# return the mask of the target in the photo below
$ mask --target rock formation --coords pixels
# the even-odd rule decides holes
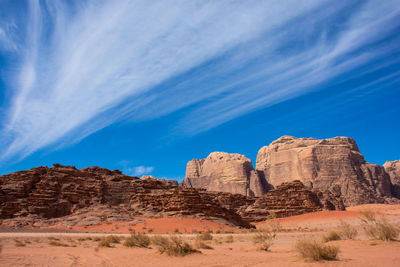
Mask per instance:
[[[258,153],[256,163],[256,170],[264,173],[267,182],[274,186],[294,180],[300,180],[309,188],[314,188],[323,191],[328,190],[337,196],[341,196],[347,206],[368,203],[383,203],[387,198],[391,197],[391,182],[384,168],[378,165],[369,163],[365,161],[354,140],[346,137],[338,137],[322,140],[311,138],[297,138],[290,136],[283,136],[269,145],[261,148]]]
[[[295,182],[282,185],[269,192],[262,197],[247,197],[241,194],[233,194],[221,192],[209,192],[203,189],[185,188],[170,182],[151,177],[138,178],[124,175],[118,170],[112,171],[97,167],[78,169],[72,166],[63,166],[56,163],[52,168],[46,167],[40,167],[0,176],[0,224],[19,226],[47,226],[59,223],[66,226],[82,226],[99,224],[104,221],[119,221],[136,222],[135,216],[190,216],[221,221],[229,224],[249,228],[251,222],[265,220],[272,211],[281,217],[329,208],[342,209],[335,201],[328,206],[323,203],[327,197],[322,193],[316,193],[306,189],[301,182]]]
[[[383,165],[390,178],[392,185],[392,192],[395,197],[400,198],[400,160],[395,160],[397,161],[388,161]]]
[[[250,159],[243,155],[239,154],[232,154],[221,152],[213,152],[205,159],[195,159],[187,163],[186,176],[182,183],[183,186],[191,188],[201,188],[210,191],[228,192],[235,194],[241,194],[245,196],[262,196],[265,192],[265,186],[263,181],[255,170],[254,170]]]

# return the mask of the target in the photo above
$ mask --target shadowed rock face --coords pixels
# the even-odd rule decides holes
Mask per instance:
[[[182,183],[183,186],[187,187],[207,189],[207,191],[212,191],[227,192],[235,194],[241,194],[245,196],[261,196],[266,192],[264,184],[258,173],[254,170],[250,159],[243,155],[239,154],[231,154],[223,152],[213,152],[205,159],[195,159],[187,163],[186,176]]]
[[[383,165],[390,178],[392,185],[392,192],[395,197],[400,198],[400,160],[395,160],[397,161],[388,161]]]
[[[307,187],[317,189],[322,191],[329,190],[333,193],[342,197],[347,206],[369,203],[376,203],[385,202],[386,198],[391,196],[391,183],[389,177],[382,166],[371,164],[365,161],[354,140],[346,137],[338,137],[322,140],[311,138],[297,138],[290,136],[283,136],[269,145],[261,148],[258,153],[256,163],[256,170],[264,173],[268,183],[274,186],[294,180],[301,180]]]

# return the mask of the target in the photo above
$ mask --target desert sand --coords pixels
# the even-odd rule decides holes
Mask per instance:
[[[331,241],[327,244],[337,245],[340,249],[339,260],[335,261],[309,262],[299,257],[293,246],[298,238],[319,238],[330,229],[335,229],[342,220],[357,225],[360,220],[360,210],[367,209],[373,210],[385,217],[398,227],[400,226],[400,205],[386,205],[375,204],[353,207],[345,211],[323,211],[285,218],[277,219],[282,229],[268,252],[258,250],[252,242],[253,233],[248,230],[239,229],[208,221],[192,218],[139,218],[147,222],[135,225],[125,226],[121,223],[115,222],[99,226],[81,229],[67,229],[82,232],[66,233],[0,232],[1,243],[3,247],[0,257],[0,266],[399,266],[400,260],[400,242],[396,241],[387,242],[368,239],[361,231],[356,240],[343,240]],[[129,228],[147,233],[151,235],[161,233],[173,233],[190,242],[194,242],[196,234],[191,232],[207,230],[213,232],[213,240],[207,242],[214,249],[200,249],[200,252],[182,257],[173,257],[158,253],[156,249],[134,248],[128,248],[116,243],[113,248],[98,248],[98,237],[110,233],[128,236]],[[49,245],[53,239],[69,247]],[[225,242],[226,236],[231,235],[232,229],[234,242],[230,243]],[[265,228],[269,222],[257,223],[257,228]]]

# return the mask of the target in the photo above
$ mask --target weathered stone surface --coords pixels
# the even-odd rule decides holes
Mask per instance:
[[[383,165],[390,178],[392,185],[392,192],[395,197],[400,198],[400,160],[395,160],[397,161],[388,161]]]
[[[135,216],[189,216],[221,221],[222,220],[229,224],[244,227],[251,227],[250,222],[263,220],[267,219],[272,210],[280,217],[325,209],[321,201],[326,195],[305,189],[301,182],[296,182],[285,184],[269,192],[261,198],[221,192],[209,192],[203,189],[186,188],[152,177],[145,177],[141,179],[124,175],[118,170],[112,171],[97,167],[91,167],[78,170],[72,166],[64,166],[57,164],[53,168],[41,167],[0,176],[0,219],[8,225],[23,226],[29,225],[40,226],[49,226],[57,223],[66,226],[85,226],[98,224],[104,221],[123,221],[135,223]],[[335,204],[331,204],[335,209],[339,207]]]
[[[0,176],[0,219],[23,217],[27,218],[27,222],[37,221],[41,218],[47,219],[75,215],[82,210],[107,205],[114,211],[102,216],[100,220],[105,220],[109,217],[114,217],[118,214],[126,214],[126,216],[145,215],[183,216],[187,215],[210,218],[221,218],[234,225],[246,227],[250,227],[249,223],[242,220],[240,216],[233,211],[228,210],[213,202],[210,196],[194,189],[186,189],[155,178],[141,179],[124,175],[119,171],[112,171],[97,167],[91,167],[78,170],[74,167],[56,164],[52,168],[40,167],[25,171],[18,172]],[[83,221],[89,224],[99,221],[91,217]]]
[[[388,176],[383,167],[366,162],[353,139],[345,137],[338,137],[322,140],[311,138],[297,138],[290,136],[283,136],[269,145],[260,149],[257,156],[256,165],[256,170],[263,172],[268,183],[274,186],[294,180],[301,180],[307,187],[317,189],[322,191],[329,190],[334,194],[342,197],[347,206],[368,203],[382,203],[386,201],[386,198],[391,197],[391,184]]]
[[[184,187],[201,188],[210,191],[228,192],[235,194],[241,194],[247,196],[262,196],[265,192],[265,187],[262,180],[256,171],[254,170],[250,159],[243,155],[239,154],[231,154],[223,152],[213,152],[205,159],[195,159],[187,163],[186,176],[182,183]]]

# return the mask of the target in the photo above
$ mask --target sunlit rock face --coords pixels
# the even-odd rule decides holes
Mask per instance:
[[[400,198],[400,160],[395,160],[397,161],[388,161],[383,165],[390,178],[392,185],[392,193],[395,197]]]
[[[385,202],[387,198],[391,198],[391,184],[390,179],[384,168],[378,165],[369,163],[365,161],[357,146],[356,142],[352,139],[347,137],[336,137],[322,140],[313,138],[297,138],[290,136],[283,136],[269,145],[261,148],[258,153],[256,163],[256,170],[263,173],[268,183],[274,186],[295,180],[300,180],[308,187],[324,191],[328,190],[341,196],[347,206],[368,203],[374,203]]]
[[[188,162],[186,170],[186,176],[182,183],[185,187],[202,188],[208,191],[212,191],[227,192],[235,194],[241,194],[247,196],[262,196],[266,191],[262,178],[254,169],[250,159],[243,155],[239,154],[233,154],[222,152],[214,152],[204,159],[195,159]]]

